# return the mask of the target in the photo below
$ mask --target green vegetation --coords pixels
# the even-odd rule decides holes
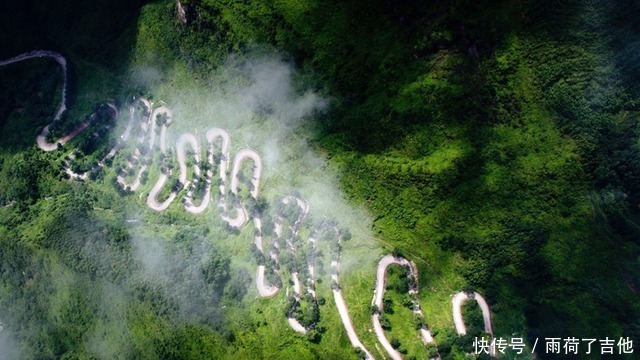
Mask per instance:
[[[418,358],[425,358],[426,354],[419,331],[425,321],[421,317],[413,312],[413,302],[409,292],[409,270],[407,266],[391,265],[387,270],[387,277],[386,290],[383,299],[383,303],[384,323],[381,318],[381,324],[386,331],[386,336],[389,340],[392,346],[404,356]]]
[[[62,149],[45,153],[33,141],[58,108],[62,77],[59,66],[51,59],[34,59],[0,68],[0,319],[25,358],[358,358],[344,331],[332,298],[329,262],[341,250],[335,241],[318,245],[318,303],[308,298],[293,306],[282,292],[272,299],[255,299],[255,264],[269,261],[252,250],[253,226],[237,231],[226,228],[213,205],[198,218],[185,213],[177,200],[165,213],[155,213],[145,207],[146,196],[160,173],[175,165],[173,153],[159,159],[154,151],[140,190],[133,195],[114,181],[123,168],[130,183],[136,175],[125,170],[138,129],[134,127],[127,147],[88,181],[69,181],[61,166],[67,161],[75,172],[91,169],[115,143],[126,114],[112,128],[105,103],[113,100],[123,111],[134,96],[145,95],[178,106],[171,131],[181,131],[180,117],[194,127],[226,125],[237,147],[271,145],[246,133],[270,134],[280,109],[248,106],[236,111],[237,121],[221,121],[227,108],[208,105],[217,86],[240,86],[252,59],[277,55],[295,67],[295,94],[312,89],[326,97],[327,110],[303,120],[287,137],[303,140],[324,156],[322,164],[306,157],[297,142],[282,141],[276,145],[287,161],[266,167],[257,203],[249,197],[251,162],[242,169],[239,199],[248,209],[264,208],[263,231],[270,236],[276,211],[275,198],[319,175],[334,174],[350,205],[364,207],[373,218],[372,224],[357,210],[338,226],[348,229],[342,251],[344,269],[340,284],[360,339],[377,357],[375,336],[369,333],[375,256],[392,248],[418,264],[420,302],[427,318],[419,319],[407,308],[401,267],[391,267],[383,323],[397,347],[419,358],[436,351],[419,343],[416,327],[424,322],[432,329],[442,359],[462,356],[469,348],[469,338],[481,328],[474,302],[464,305],[469,336],[457,337],[451,319],[450,294],[470,286],[484,294],[491,305],[496,336],[525,338],[530,347],[536,337],[625,338],[640,342],[639,266],[640,247],[640,56],[636,18],[640,9],[634,1],[523,1],[337,2],[184,0],[188,23],[178,20],[175,1],[78,0],[62,2],[0,4],[0,58],[39,48],[49,48],[66,55],[70,67],[69,108],[51,135],[56,138],[97,111],[97,123]],[[292,311],[306,325],[317,324],[305,337],[291,331],[283,315]],[[305,272],[306,251],[298,251],[298,258],[282,258],[287,264]],[[177,165],[157,199],[164,200],[176,185]],[[311,209],[311,216],[338,217],[328,209]],[[305,241],[313,221],[307,221],[297,242]],[[156,269],[159,260],[144,253],[160,255],[171,266]],[[201,199],[203,180],[194,188],[194,199]],[[270,282],[278,281],[272,271],[267,273]],[[77,147],[74,160],[65,159]]]

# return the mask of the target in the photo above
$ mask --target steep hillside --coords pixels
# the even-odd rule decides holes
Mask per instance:
[[[68,108],[55,131],[62,135],[98,115],[102,128],[84,132],[57,151],[45,152],[36,147],[35,138],[50,123],[60,101],[63,73],[53,60],[36,59],[0,67],[0,326],[0,342],[14,358],[110,357],[133,358],[290,358],[343,358],[365,356],[346,334],[334,298],[339,284],[362,344],[377,358],[383,356],[371,327],[371,291],[380,254],[393,252],[417,263],[419,302],[441,358],[462,357],[481,330],[481,316],[466,308],[471,330],[466,337],[456,336],[450,297],[459,290],[482,293],[491,307],[496,337],[521,337],[542,358],[563,358],[544,351],[544,338],[629,338],[640,345],[640,103],[640,29],[634,25],[640,6],[633,1],[378,1],[271,1],[249,2],[198,0],[136,2],[107,0],[90,2],[41,3],[33,1],[0,5],[0,60],[42,47],[62,53],[68,61]],[[272,299],[260,299],[254,285],[255,265],[287,268],[265,277],[276,287],[314,254],[307,249],[267,260],[262,248],[248,246],[262,234],[261,222],[235,228],[226,220],[234,211],[205,210],[201,217],[187,213],[183,204],[203,195],[204,181],[216,181],[231,204],[248,204],[247,220],[257,213],[270,235],[280,217],[293,224],[287,235],[293,243],[316,236],[354,239],[320,246],[318,296],[292,300],[294,281]],[[229,131],[233,155],[253,149],[264,163],[264,179],[255,176],[257,161],[239,170],[242,190],[231,195],[226,179],[206,180],[199,170],[181,171],[180,141],[197,144],[184,151],[189,169],[215,170],[196,157],[198,142],[178,135],[189,133],[200,140],[211,126]],[[129,117],[146,117],[141,95],[150,99],[154,109],[172,108],[149,123],[169,130],[169,151],[152,142],[147,153],[121,137]],[[398,306],[405,294],[392,290],[389,334],[403,344],[404,357],[433,355],[434,348],[421,346],[413,325],[401,324],[414,315]],[[310,202],[309,217],[297,222],[285,193]],[[164,213],[146,208],[149,199],[177,197]],[[312,330],[303,337],[287,326],[287,319],[297,317]],[[394,269],[390,275],[396,289],[407,274]],[[68,169],[89,174],[86,180],[71,180]],[[154,190],[154,180],[163,176],[169,186]],[[149,168],[136,178],[138,164]],[[190,186],[176,174],[188,173]],[[338,259],[344,268],[338,285]]]

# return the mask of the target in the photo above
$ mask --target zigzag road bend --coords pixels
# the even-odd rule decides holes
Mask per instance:
[[[98,171],[127,144],[132,134],[136,137],[132,154],[115,179],[124,192],[134,192],[140,188],[142,178],[148,171],[153,158],[160,158],[161,171],[148,195],[146,203],[149,208],[158,212],[166,211],[182,189],[187,190],[181,200],[185,211],[195,215],[202,214],[214,202],[212,193],[213,183],[217,184],[217,209],[221,218],[230,228],[241,229],[252,221],[254,228],[254,241],[252,247],[258,266],[256,272],[256,284],[259,296],[269,298],[277,295],[283,286],[281,275],[281,254],[287,252],[295,258],[298,253],[305,253],[306,263],[287,261],[293,287],[286,291],[288,302],[287,321],[294,332],[305,333],[315,329],[319,316],[319,306],[316,292],[317,268],[320,258],[316,249],[319,241],[331,242],[331,287],[339,315],[352,346],[360,350],[365,358],[373,359],[374,355],[363,345],[356,332],[340,284],[340,260],[343,242],[350,237],[348,230],[340,228],[338,221],[325,219],[315,224],[306,242],[301,241],[299,234],[302,223],[311,209],[305,200],[288,194],[278,201],[271,231],[265,231],[263,201],[259,196],[263,167],[261,155],[255,149],[245,148],[238,151],[231,162],[229,152],[231,137],[224,128],[211,128],[206,131],[204,149],[196,134],[182,133],[173,149],[167,142],[167,132],[173,121],[173,112],[165,105],[156,106],[144,97],[134,97],[129,107],[129,122],[113,148],[89,171],[80,173],[72,171],[70,164],[65,162],[65,170],[71,179],[89,179],[91,171]],[[402,355],[392,346],[381,326],[380,317],[384,312],[383,300],[387,268],[392,265],[407,267],[411,286],[408,292],[412,300],[414,313],[424,316],[419,304],[417,292],[418,272],[414,263],[402,257],[387,255],[378,262],[372,306],[371,324],[378,340],[391,358],[402,359]],[[70,132],[56,140],[50,139],[50,127],[55,125],[66,110],[67,61],[60,53],[37,49],[0,62],[0,67],[34,58],[49,57],[59,63],[63,71],[64,79],[60,105],[50,124],[44,127],[35,140],[42,151],[53,151],[62,147],[83,131],[90,128],[95,113]],[[463,336],[466,332],[461,310],[462,304],[469,299],[477,300],[482,311],[486,332],[493,338],[490,310],[481,294],[458,292],[452,298],[453,317],[457,333]],[[424,344],[435,343],[426,323],[418,329],[419,337]],[[172,162],[174,150],[177,154],[178,176],[172,184],[169,180],[175,171]],[[119,118],[119,110],[114,103],[106,103],[113,120]],[[304,316],[299,310],[305,301],[315,316]],[[495,348],[491,340],[490,354],[495,356]],[[189,157],[192,157],[192,172],[188,171]],[[73,159],[72,150],[67,159]],[[160,154],[152,153],[159,148]]]

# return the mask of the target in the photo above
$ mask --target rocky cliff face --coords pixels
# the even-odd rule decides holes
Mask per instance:
[[[195,12],[194,8],[186,4],[185,4],[179,0],[177,0],[177,14],[180,21],[186,24],[188,24],[194,18]]]

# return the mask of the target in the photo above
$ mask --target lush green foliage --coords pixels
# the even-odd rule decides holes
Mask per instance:
[[[633,1],[526,1],[336,2],[272,0],[251,2],[186,0],[188,23],[178,20],[174,1],[140,2],[106,0],[4,4],[1,9],[0,53],[4,58],[34,48],[49,47],[68,56],[71,70],[70,109],[63,122],[74,125],[109,98],[122,99],[133,89],[147,92],[168,77],[205,86],[230,53],[242,54],[273,46],[300,69],[298,85],[316,88],[333,99],[330,113],[308,127],[313,145],[325,154],[352,203],[365,205],[374,216],[373,231],[383,247],[395,248],[419,264],[421,301],[441,354],[461,355],[469,342],[454,335],[448,295],[468,286],[484,293],[492,306],[496,335],[534,337],[631,337],[640,344],[640,307],[637,300],[640,208],[640,84],[640,53],[635,18],[640,10]],[[65,180],[60,166],[66,152],[42,153],[32,141],[56,110],[61,75],[55,63],[41,59],[0,68],[0,263],[0,320],[20,329],[18,342],[36,358],[55,358],[117,353],[121,358],[282,357],[356,358],[329,301],[321,309],[319,325],[335,329],[310,342],[291,333],[281,318],[288,307],[285,297],[264,301],[245,298],[255,259],[249,250],[207,248],[205,263],[176,263],[184,277],[154,282],[145,277],[132,239],[158,239],[178,260],[195,250],[191,246],[220,238],[244,239],[248,234],[228,234],[219,223],[207,224],[175,212],[144,218],[162,229],[162,234],[125,224],[138,204],[133,197],[113,192],[114,171],[99,175],[95,182],[78,183]],[[411,342],[415,327],[399,325],[412,315],[402,308],[402,280],[391,276],[387,319],[398,346],[417,356],[426,350]],[[370,327],[367,299],[360,301],[374,280],[361,274],[342,284],[349,302],[363,310],[352,315],[361,335]],[[96,143],[88,132],[71,144],[85,149],[74,165],[80,169],[96,162],[110,146],[108,135]],[[179,288],[202,301],[199,309],[185,308],[168,288]],[[133,85],[124,79],[148,65],[160,70]],[[315,322],[315,307],[301,308]],[[373,348],[373,338],[363,335],[366,346]],[[122,168],[124,155],[112,166]]]

